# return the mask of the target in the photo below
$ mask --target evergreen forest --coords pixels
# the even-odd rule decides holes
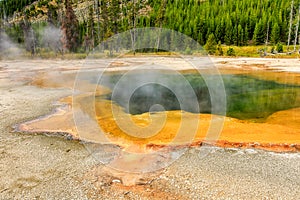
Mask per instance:
[[[113,35],[133,28],[150,27],[161,27],[171,29],[182,33],[192,38],[208,49],[210,53],[215,53],[221,45],[234,46],[246,46],[265,45],[275,46],[299,44],[298,39],[300,0],[292,0],[90,0],[86,1],[78,0],[0,0],[0,31],[5,34],[14,42],[24,47],[33,54],[42,49],[48,49],[58,52],[66,51],[73,52],[85,52],[90,50],[100,43]],[[55,41],[48,39],[56,37]]]

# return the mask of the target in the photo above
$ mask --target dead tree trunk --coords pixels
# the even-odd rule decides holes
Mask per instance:
[[[299,3],[298,13],[298,17],[297,21],[295,34],[294,45],[294,53],[296,51],[296,47],[298,36],[299,25],[300,17],[300,5]]]
[[[288,38],[288,47],[287,48],[289,52],[289,50],[291,36],[292,23],[293,19],[293,10],[294,0],[292,0],[291,8],[290,17],[289,33]]]

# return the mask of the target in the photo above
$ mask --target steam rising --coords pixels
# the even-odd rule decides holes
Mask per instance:
[[[3,31],[0,31],[0,58],[3,59],[13,59],[20,58],[24,52],[25,48],[29,51],[31,51],[32,55],[39,52],[41,49],[49,50],[55,53],[55,54],[59,53],[63,53],[63,45],[61,40],[62,36],[61,29],[53,26],[48,26],[38,32],[39,34],[40,39],[41,37],[39,44],[37,44],[38,40],[35,33],[34,34],[34,30],[30,28],[26,31],[24,31],[24,36],[25,42],[23,47],[22,48],[12,41],[8,35]]]
[[[56,53],[61,52],[63,51],[63,47],[61,39],[62,35],[61,31],[60,29],[53,26],[47,26],[42,32],[42,43],[43,47],[44,47],[53,51]]]
[[[0,32],[0,58],[3,59],[14,59],[21,56],[22,51],[21,50],[15,43],[11,41],[7,34],[3,32]]]

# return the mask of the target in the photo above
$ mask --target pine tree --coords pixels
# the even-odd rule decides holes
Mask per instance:
[[[229,17],[227,22],[226,20],[225,36],[225,43],[228,45],[232,44],[232,34],[233,30],[232,23],[230,18]]]
[[[210,34],[206,43],[204,47],[208,54],[213,55],[211,54],[215,54],[216,50],[216,45],[217,45],[214,34]]]
[[[276,48],[276,49],[278,53],[282,53],[283,51],[283,45],[281,43],[277,43]]]
[[[184,33],[196,40],[204,46],[212,32],[215,36],[216,40],[229,45],[246,45],[253,39],[255,44],[262,44],[265,42],[268,22],[270,22],[270,39],[274,45],[280,41],[285,43],[287,39],[289,25],[291,5],[291,1],[281,0],[266,1],[258,0],[224,0],[220,1],[214,0],[207,1],[191,0],[184,1],[152,0],[94,0],[94,10],[97,21],[93,21],[96,26],[94,36],[95,44],[107,38],[116,33],[138,27],[152,26],[168,28]],[[78,22],[70,10],[71,6],[71,0],[65,0],[65,17],[60,16],[61,9],[59,5],[62,0],[42,0],[32,4],[35,0],[0,0],[0,17],[7,23],[16,20],[7,20],[20,12],[25,13],[32,18],[37,18],[40,14],[48,17],[48,24],[54,24],[57,28],[62,22],[65,38],[65,46],[69,48],[73,52],[77,47],[73,48],[70,41],[66,41],[78,36],[79,41],[75,41],[79,45],[86,35],[90,35],[89,31],[90,21],[91,17],[84,14],[80,10],[81,18],[86,18]],[[12,32],[15,27],[11,24],[4,29],[12,36],[12,38],[22,43],[24,40],[24,36],[18,36]],[[132,30],[132,39],[135,41],[136,34]],[[298,2],[294,2],[296,7]],[[88,9],[86,13],[90,13]]]
[[[163,25],[165,20],[165,12],[166,8],[167,0],[162,0],[160,8],[158,12],[158,14],[156,22],[156,27],[162,28]],[[160,45],[161,33],[161,29],[159,29],[159,31],[157,39],[156,49],[158,52]]]
[[[224,32],[222,31],[224,31],[221,23],[219,22],[216,27],[215,34],[216,40],[219,41],[223,41],[224,36]]]
[[[217,56],[223,56],[223,51],[221,43],[221,41],[219,41],[217,46],[216,53]]]
[[[49,25],[52,26],[56,26],[54,27],[58,26],[59,21],[58,16],[58,6],[54,4],[48,4],[47,7],[48,7],[48,11],[47,14],[48,20],[47,20]]]
[[[232,32],[232,37],[231,38],[233,43],[237,46],[239,46],[239,40],[238,29],[237,25],[235,25]]]
[[[120,11],[121,11],[120,9],[119,0],[111,0],[111,5],[109,9],[109,13],[111,25],[111,29],[114,34],[117,34],[119,30],[119,26],[118,22],[120,17]]]
[[[237,42],[237,46],[240,46],[244,44],[243,42],[244,40],[244,32],[242,27],[239,23],[238,27],[237,32],[238,30]]]
[[[249,39],[249,32],[247,24],[246,27],[245,26],[243,37],[244,35],[243,40],[243,45],[248,45]]]
[[[260,21],[256,24],[253,36],[253,39],[256,45],[263,44],[265,41],[265,33],[264,26],[262,20],[258,20]]]
[[[25,47],[27,51],[31,52],[31,54],[33,57],[36,53],[36,45],[37,43],[36,36],[32,28],[32,26],[30,22],[26,16],[25,17],[23,21],[22,21],[20,25],[23,31],[25,44]]]
[[[108,38],[112,35],[112,30],[111,32],[109,21],[110,23],[109,18],[109,13],[108,4],[108,0],[101,0],[100,5],[101,12],[102,24],[101,23],[102,27],[102,30],[101,39],[104,40]]]
[[[94,49],[95,41],[95,34],[94,25],[94,21],[93,17],[94,13],[93,7],[90,7],[89,10],[89,14],[87,24],[87,29],[85,37],[85,45],[86,51],[90,51],[93,47]]]
[[[4,37],[3,38],[4,32],[3,21],[1,17],[0,18],[0,45],[1,43],[2,44]],[[0,60],[1,58],[1,53],[4,49],[5,48],[1,45],[0,48]]]
[[[69,0],[65,0],[65,7],[66,11],[62,26],[63,36],[63,43],[65,48],[72,52],[76,52],[78,48],[80,45],[78,41],[79,41],[79,32],[78,34],[79,27],[79,23],[76,16],[73,11],[72,6]]]
[[[271,36],[271,40],[274,45],[278,43],[280,40],[280,29],[278,23],[274,23],[273,28],[272,26]]]

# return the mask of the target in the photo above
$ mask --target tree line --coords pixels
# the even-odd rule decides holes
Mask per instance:
[[[208,0],[204,1],[196,0],[92,0],[88,1],[72,0],[41,0],[33,3],[33,0],[2,0],[0,3],[1,29],[7,33],[15,42],[29,46],[28,50],[34,52],[33,48],[41,46],[41,30],[50,26],[59,29],[61,33],[60,41],[62,48],[72,52],[84,51],[88,51],[104,40],[115,34],[134,28],[145,27],[163,27],[178,31],[191,37],[202,45],[209,43],[241,46],[250,45],[259,45],[267,43],[275,46],[281,43],[286,44],[289,37],[289,29],[291,29],[290,36],[292,44],[297,34],[299,0],[294,1],[280,0]],[[21,17],[16,18],[16,13],[21,13]]]

